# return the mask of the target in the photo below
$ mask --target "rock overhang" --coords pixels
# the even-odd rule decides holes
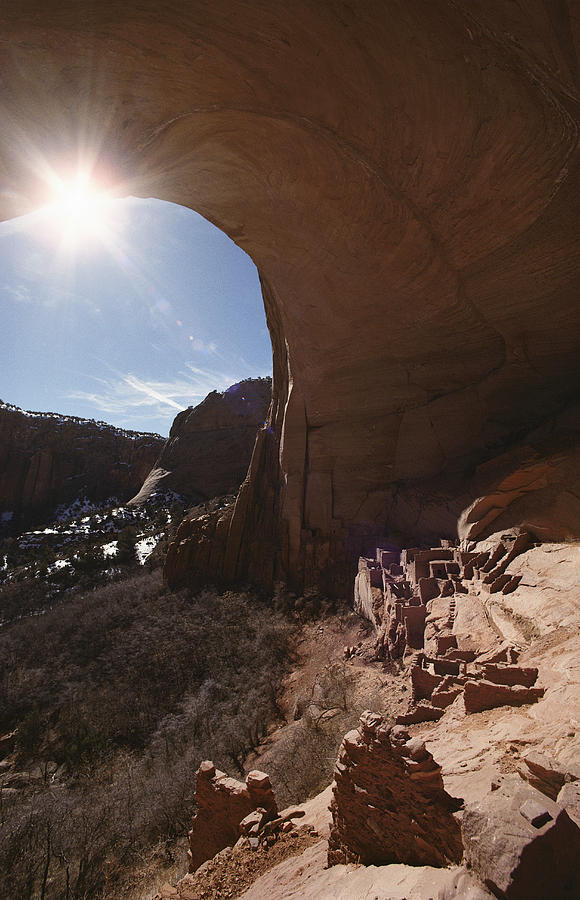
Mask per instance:
[[[522,462],[508,458],[515,445],[548,422],[553,434],[578,385],[578,217],[574,202],[580,186],[577,154],[576,19],[563,9],[550,15],[539,0],[520,10],[507,3],[340,5],[302,0],[297,5],[200,1],[173,5],[66,2],[40,4],[28,0],[2,9],[4,87],[0,94],[4,128],[0,143],[4,217],[25,208],[38,186],[31,163],[89,145],[122,194],[152,195],[193,207],[228,233],[259,265],[274,353],[274,404],[230,527],[224,567],[234,577],[260,576],[255,545],[270,542],[272,563],[263,575],[339,592],[368,541],[398,531],[418,537],[452,531],[460,511],[498,486],[498,478],[472,477],[475,465],[507,452],[502,480]],[[547,498],[545,486],[535,485],[542,510],[552,503],[551,520],[565,516],[572,537],[580,522],[559,484]],[[518,497],[516,515],[530,520],[538,509]],[[574,449],[579,428],[567,425]],[[545,439],[539,454],[550,458]]]

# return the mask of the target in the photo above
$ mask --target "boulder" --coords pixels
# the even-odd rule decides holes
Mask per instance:
[[[499,897],[508,900],[546,900],[551,897],[560,900],[575,900],[580,894],[580,869],[578,865],[580,850],[580,830],[564,809],[520,779],[516,774],[503,779],[496,790],[490,792],[481,801],[466,806],[463,816],[462,829],[466,860],[472,871]]]
[[[558,804],[564,808],[572,820],[580,827],[580,781],[565,783],[558,794],[557,799]]]
[[[534,787],[555,801],[559,792],[567,782],[576,781],[579,775],[569,772],[555,761],[535,751],[530,751],[523,758],[524,765],[520,771],[520,775],[524,778]]]

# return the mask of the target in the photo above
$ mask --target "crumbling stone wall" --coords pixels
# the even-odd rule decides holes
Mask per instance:
[[[393,863],[416,865],[443,866],[460,861],[463,850],[459,825],[451,813],[462,804],[444,791],[439,767],[420,738],[410,738],[408,732],[400,726],[389,727],[380,715],[367,711],[361,717],[358,728],[348,733],[343,740],[335,769],[331,807],[332,823],[329,842],[328,861],[330,865],[348,862],[382,865]]]
[[[189,869],[192,873],[204,862],[226,847],[234,845],[240,836],[239,823],[250,813],[259,808],[265,811],[266,818],[274,819],[278,812],[275,798],[268,774],[255,770],[251,771],[243,782],[237,780],[216,769],[212,761],[203,761],[196,773],[196,798],[197,812],[192,821],[192,828],[189,833]]]

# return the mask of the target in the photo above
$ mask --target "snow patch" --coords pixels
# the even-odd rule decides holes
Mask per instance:
[[[163,534],[157,534],[138,540],[135,545],[137,558],[140,564],[143,565],[163,536]]]
[[[107,558],[116,556],[118,552],[118,541],[116,540],[109,543],[102,545],[101,549],[104,557]]]

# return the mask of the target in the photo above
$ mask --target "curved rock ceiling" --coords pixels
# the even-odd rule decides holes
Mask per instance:
[[[340,590],[356,556],[377,538],[416,539],[454,531],[459,513],[487,494],[501,525],[525,522],[547,538],[580,536],[580,495],[573,492],[579,417],[572,405],[580,383],[578,85],[580,3],[563,0],[297,0],[178,0],[171,2],[100,0],[7,0],[1,11],[1,214],[9,217],[39,202],[39,163],[96,154],[98,170],[124,193],[156,197],[192,207],[223,229],[254,259],[260,272],[274,351],[274,388],[270,428],[260,434],[253,464],[224,539],[226,570],[230,576],[283,579]]]

